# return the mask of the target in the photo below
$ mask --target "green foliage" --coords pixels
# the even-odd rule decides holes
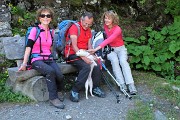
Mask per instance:
[[[0,77],[0,97],[1,95],[0,99],[0,103],[7,102],[29,102],[31,101],[28,97],[21,95],[23,94],[17,93],[12,92],[11,88],[9,88],[6,86],[5,85],[6,81],[8,77],[7,73],[6,71],[3,75],[1,72]]]
[[[64,86],[64,90],[66,91],[70,91],[71,90],[73,85],[74,85],[77,74],[78,73],[70,73],[65,75]]]
[[[168,13],[174,16],[176,16],[180,15],[180,4],[179,0],[167,0],[166,5],[167,6],[165,10],[165,13],[168,14]]]
[[[146,29],[147,33],[148,31],[147,38],[144,36],[139,37],[138,39],[129,37],[127,37],[124,39],[128,49],[129,55],[133,56],[130,62],[136,70],[137,69],[152,70],[160,74],[165,77],[168,77],[168,79],[175,79],[175,75],[174,71],[175,67],[175,63],[178,63],[180,60],[180,52],[179,54],[180,48],[180,24],[177,23],[179,22],[174,22],[172,25],[166,26],[160,31],[156,31],[151,28],[152,27],[147,27]]]
[[[144,4],[146,1],[147,0],[139,0],[140,4]]]
[[[8,88],[6,85],[6,81],[8,78],[8,74],[6,69],[10,67],[14,66],[15,62],[10,60],[5,59],[5,56],[0,54],[0,60],[1,58],[0,66],[1,70],[0,68],[0,97],[1,95],[0,99],[0,103],[3,102],[27,102],[32,101],[27,97],[26,97],[19,93],[16,93],[12,92],[11,88]]]
[[[11,4],[9,4],[10,9],[11,8],[10,10],[12,11],[10,11],[12,15],[12,24],[11,24],[13,29],[12,30],[12,31],[14,35],[18,34],[21,35],[25,35],[25,34],[27,27],[28,27],[33,24],[34,24],[35,20],[35,13],[33,12],[30,13],[30,12],[20,8],[21,7],[15,6],[14,6]]]
[[[69,0],[69,3],[74,6],[82,6],[83,2],[82,0]]]
[[[4,55],[0,54],[0,61],[1,59],[0,66],[0,73],[3,73],[8,67],[13,66],[14,66],[15,62],[11,60],[7,60]]]

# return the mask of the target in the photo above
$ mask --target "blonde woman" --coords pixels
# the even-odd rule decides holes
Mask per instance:
[[[51,56],[52,52],[51,49],[53,42],[53,37],[54,29],[51,34],[50,31],[49,25],[53,18],[54,12],[49,8],[42,8],[37,11],[37,20],[39,21],[39,25],[38,26],[41,32],[37,40],[35,41],[37,31],[35,27],[33,28],[32,29],[28,38],[28,42],[26,46],[23,63],[19,69],[19,71],[26,70],[26,68],[29,56],[31,55],[32,57],[31,64],[32,62],[32,68],[36,70],[43,75],[46,79],[49,95],[49,100],[51,104],[57,108],[62,109],[64,109],[65,106],[64,103],[59,100],[58,95],[56,82],[59,81],[62,85],[64,77],[60,70],[58,66]]]
[[[123,90],[129,91],[131,95],[135,95],[137,92],[131,72],[131,70],[128,62],[127,61],[128,57],[127,54],[127,50],[124,44],[122,33],[122,30],[119,25],[118,27],[119,22],[119,18],[116,12],[115,12],[111,10],[110,11],[106,11],[103,15],[103,17],[104,29],[107,37],[99,46],[94,49],[88,50],[89,51],[93,53],[97,51],[102,48],[103,48],[107,45],[109,45],[111,47],[112,51],[107,55],[107,59],[111,61],[112,69],[113,67],[113,72],[116,78],[120,85],[120,90],[125,89]],[[128,90],[127,88],[128,86]]]

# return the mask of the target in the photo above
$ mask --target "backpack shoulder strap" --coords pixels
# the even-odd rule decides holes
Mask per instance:
[[[74,23],[78,29],[78,37],[80,34],[80,25],[76,22],[74,22]]]
[[[53,46],[54,37],[53,34],[54,34],[53,31],[55,30],[51,29],[50,28],[50,33],[52,40],[52,45],[50,46]]]
[[[41,30],[39,27],[39,26],[34,27],[36,28],[36,33],[35,42],[36,42],[40,34]]]
[[[34,43],[36,42],[41,32],[41,30],[39,26],[35,26],[36,30],[36,37]],[[41,39],[40,37],[40,53],[42,53],[42,52]]]
[[[50,33],[52,40],[54,39],[53,36],[53,31],[55,30],[51,29],[50,28]]]

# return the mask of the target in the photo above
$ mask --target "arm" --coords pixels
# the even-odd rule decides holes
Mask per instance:
[[[88,49],[87,51],[91,54],[93,54],[97,51],[101,49],[101,46],[99,46],[94,49]]]
[[[76,52],[80,49],[77,47],[77,36],[75,35],[70,35],[70,38],[72,42],[72,46],[74,51]]]
[[[89,39],[88,44],[88,49],[92,49],[91,39]]]
[[[70,35],[70,38],[72,42],[72,46],[74,51],[76,52],[80,49],[77,47],[77,35]],[[87,64],[91,64],[91,60],[86,57],[82,56],[81,55],[81,59],[85,61]]]
[[[28,38],[28,40],[25,51],[24,56],[23,62],[19,69],[19,71],[22,71],[26,70],[27,62],[28,62],[31,50],[35,42],[34,42],[36,34],[36,32],[37,32],[35,27],[33,28],[32,29]]]
[[[114,42],[114,40],[118,37],[120,37],[122,31],[121,30],[119,26],[116,26],[114,29],[112,34],[100,44],[99,45],[99,46],[94,49],[91,49],[87,51],[90,52],[92,54],[99,50],[99,49],[103,48],[107,45],[113,42]]]
[[[122,32],[121,28],[118,26],[114,26],[116,27],[112,28],[112,34],[108,36],[108,38],[103,41],[99,46],[101,46],[101,48],[103,48],[107,45],[113,43],[111,42],[115,42],[116,38],[120,37]],[[106,30],[108,28],[106,28],[105,27],[105,32],[107,33],[110,31]]]
[[[25,71],[26,69],[27,64],[29,57],[31,49],[31,47],[26,47],[23,61],[22,65],[20,66],[19,71]]]

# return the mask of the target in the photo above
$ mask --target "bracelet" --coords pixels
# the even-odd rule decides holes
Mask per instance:
[[[21,66],[27,66],[27,64],[23,63],[22,62]]]

